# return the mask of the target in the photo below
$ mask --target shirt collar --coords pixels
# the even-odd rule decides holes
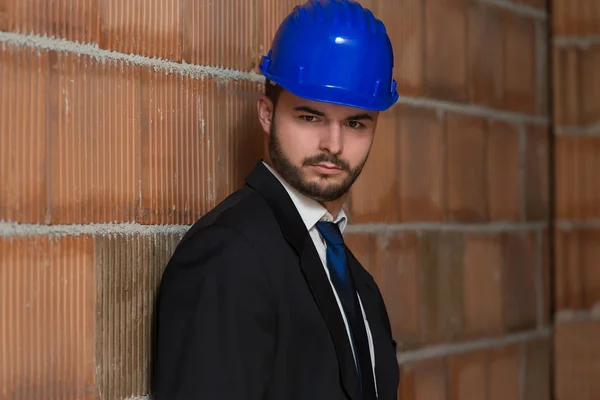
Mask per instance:
[[[286,182],[273,168],[263,161],[263,163],[268,170],[276,177],[285,189],[296,207],[306,227],[309,231],[314,227],[317,222],[322,221],[333,222],[337,224],[342,234],[347,224],[347,217],[343,209],[341,209],[336,219],[328,212],[326,208],[316,201],[300,193]]]

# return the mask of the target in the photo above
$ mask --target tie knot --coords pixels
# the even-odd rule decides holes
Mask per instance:
[[[344,243],[343,237],[341,233],[337,224],[332,222],[321,221],[316,223],[317,228],[329,246],[330,245],[339,245]]]

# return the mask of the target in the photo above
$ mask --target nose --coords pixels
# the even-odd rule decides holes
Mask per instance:
[[[341,153],[343,149],[343,136],[341,126],[337,123],[329,123],[322,137],[321,142],[321,149],[330,153],[337,155]]]

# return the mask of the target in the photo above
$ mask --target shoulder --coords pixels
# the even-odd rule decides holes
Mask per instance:
[[[236,294],[243,297],[256,296],[258,292],[263,297],[271,297],[271,279],[265,267],[265,259],[247,237],[234,227],[217,222],[198,227],[192,235],[178,245],[167,264],[160,280],[159,291],[162,304],[168,299],[180,305],[184,304],[193,305],[200,294],[211,292],[231,295]]]
[[[165,275],[180,273],[184,270],[193,270],[193,273],[203,275],[208,273],[225,274],[229,271],[237,270],[238,274],[243,275],[260,273],[259,269],[263,269],[266,248],[279,229],[277,221],[265,200],[254,190],[246,186],[231,194],[208,213],[194,223],[178,244],[166,268]],[[218,266],[218,271],[211,271]]]
[[[244,240],[252,242],[255,237],[274,232],[278,230],[278,223],[268,204],[260,194],[248,186],[244,186],[243,188],[233,193],[221,202],[208,213],[195,222],[181,240],[179,247],[185,248],[190,246],[196,247],[198,241],[203,239],[202,237],[213,232],[220,238],[228,240]]]

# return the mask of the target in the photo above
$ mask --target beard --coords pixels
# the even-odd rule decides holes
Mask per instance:
[[[273,117],[268,142],[270,160],[274,167],[284,180],[292,187],[300,193],[319,202],[330,202],[338,199],[347,193],[360,174],[367,160],[369,154],[355,167],[351,169],[347,162],[330,153],[323,153],[305,158],[302,162],[301,167],[295,166],[285,154],[280,143]],[[308,182],[303,178],[302,167],[314,165],[325,162],[333,164],[338,168],[347,173],[345,179],[340,183],[336,183],[333,176],[325,175],[321,175],[318,182]]]

